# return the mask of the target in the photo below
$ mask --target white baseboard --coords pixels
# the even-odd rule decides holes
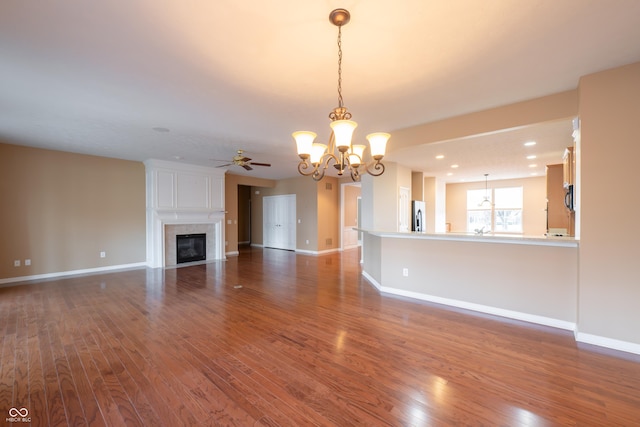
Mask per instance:
[[[575,334],[576,341],[583,343],[590,344],[611,349],[640,355],[640,344],[633,343],[585,333],[577,332]]]
[[[299,254],[312,255],[322,255],[335,252],[340,252],[340,248],[333,248],[335,249],[331,249],[320,251],[312,251],[308,250],[296,249],[295,252]]]
[[[381,293],[385,293],[407,297],[435,303],[464,309],[527,322],[572,331],[576,331],[576,324],[572,322],[510,310],[452,299],[446,298],[420,293],[382,286],[369,275],[363,272],[363,276],[375,286]]]
[[[225,255],[228,256],[237,256],[239,255],[239,251],[229,251],[231,252],[226,252]]]
[[[9,284],[17,282],[29,281],[45,279],[78,275],[105,272],[116,270],[130,269],[134,268],[147,267],[147,262],[141,262],[139,263],[134,263],[121,265],[117,265],[93,268],[50,273],[27,276],[14,277],[10,278],[0,279],[0,285]]]

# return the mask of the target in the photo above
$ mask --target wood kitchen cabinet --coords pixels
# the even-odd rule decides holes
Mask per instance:
[[[547,165],[546,176],[547,206],[547,232],[558,230],[563,230],[563,234],[574,236],[573,213],[565,207],[564,168],[564,164],[557,164],[555,165]]]

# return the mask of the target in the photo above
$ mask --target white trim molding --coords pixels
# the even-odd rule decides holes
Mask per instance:
[[[207,247],[207,261],[225,259],[224,248],[224,171],[218,169],[159,160],[151,159],[144,162],[146,169],[147,250],[147,265],[151,268],[167,267],[165,240],[165,225],[212,225],[213,237],[207,236],[213,243],[213,248]]]

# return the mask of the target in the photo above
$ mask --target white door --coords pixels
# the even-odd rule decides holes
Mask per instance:
[[[295,250],[296,238],[296,195],[282,195],[280,196],[267,196],[263,198],[263,246],[267,247],[290,250]]]
[[[399,187],[399,203],[398,207],[399,227],[399,232],[406,232],[410,230],[409,222],[410,218],[410,189],[405,187]]]

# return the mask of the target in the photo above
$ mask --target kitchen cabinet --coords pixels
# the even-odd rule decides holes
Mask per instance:
[[[563,164],[557,164],[553,165],[547,165],[546,172],[547,208],[547,232],[550,234],[564,234],[570,236],[574,236],[574,228],[573,213],[565,205],[565,195],[566,193],[564,185],[565,179],[565,168]]]

